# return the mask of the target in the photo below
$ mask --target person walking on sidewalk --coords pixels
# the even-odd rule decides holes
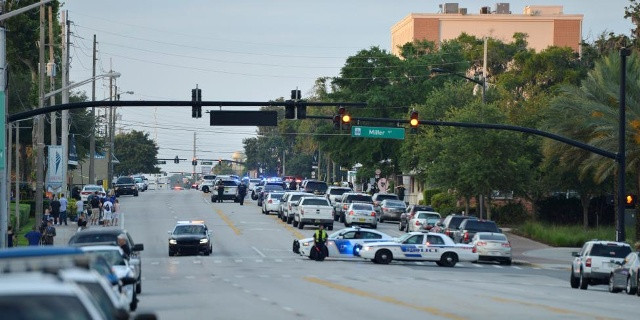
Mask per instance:
[[[117,200],[116,198],[114,201],[112,213],[112,221],[113,221],[112,225],[117,226],[119,225],[119,218],[121,214],[121,209],[118,198]]]
[[[90,225],[97,225],[98,222],[100,217],[100,201],[97,190],[95,191],[93,195],[88,199],[89,203],[91,212],[90,215],[91,221]]]
[[[8,230],[7,234],[8,238],[7,245],[9,247],[13,247],[14,245],[15,235],[13,231],[13,226],[8,226]]]
[[[102,205],[103,213],[103,226],[110,226],[112,223],[112,215],[113,203],[108,199],[110,198],[106,198]]]
[[[67,226],[67,208],[68,202],[66,198],[65,197],[64,193],[62,193],[61,192],[59,201],[60,205],[60,220],[59,225],[62,225],[63,221],[65,226]]]
[[[39,245],[42,238],[42,234],[38,231],[36,226],[34,225],[31,230],[32,231],[27,232],[24,236],[27,240],[29,246],[37,246]]]
[[[47,223],[47,228],[45,228],[45,231],[43,236],[42,239],[44,245],[53,245],[54,243],[54,238],[56,235],[56,230],[54,226],[53,225],[54,220],[53,219],[49,219]]]
[[[55,225],[59,225],[61,221],[60,220],[60,214],[61,204],[56,195],[55,197],[54,195],[53,199],[50,204],[51,210],[51,215],[54,219],[53,224]]]

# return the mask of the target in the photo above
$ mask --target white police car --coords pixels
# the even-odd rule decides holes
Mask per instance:
[[[327,242],[328,256],[333,257],[350,258],[357,257],[359,249],[364,245],[375,242],[386,241],[393,241],[394,238],[384,233],[370,229],[355,227],[350,228],[345,228],[328,235]],[[313,238],[304,238],[306,239],[294,240],[293,245],[293,252],[305,256],[309,257],[310,253],[313,248]]]
[[[454,267],[458,261],[469,261],[473,262],[477,261],[479,257],[472,245],[460,244],[454,243],[452,239],[445,235],[436,233],[411,232],[406,234],[394,241],[370,243],[363,246],[359,253],[362,258],[371,260],[375,263],[387,264],[394,260],[425,261],[430,261],[434,262],[439,266]]]

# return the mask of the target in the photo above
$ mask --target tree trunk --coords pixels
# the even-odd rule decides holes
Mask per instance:
[[[468,216],[470,212],[470,196],[465,196],[465,215],[467,215]]]
[[[589,204],[591,199],[591,195],[589,194],[584,194],[584,193],[580,195],[580,199],[582,207],[583,217],[583,226],[584,230],[587,230],[589,226],[588,219],[589,208]]]
[[[487,220],[491,220],[492,219],[491,214],[491,193],[489,192],[486,197],[485,199],[486,213]]]

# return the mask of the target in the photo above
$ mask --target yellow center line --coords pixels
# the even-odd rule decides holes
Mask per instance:
[[[409,308],[428,313],[435,316],[443,317],[449,319],[461,320],[467,318],[451,313],[445,312],[437,308],[415,305],[408,303],[402,301],[392,297],[378,295],[365,291],[327,281],[314,277],[304,277],[303,279],[307,281],[327,287],[361,297],[369,298],[403,307]]]
[[[562,308],[545,305],[543,304],[533,303],[505,298],[499,297],[491,297],[492,300],[499,302],[507,303],[518,304],[530,307],[538,308],[546,310],[555,313],[565,315],[576,315],[582,317],[586,317],[598,319],[616,319],[614,318],[610,318],[598,316],[589,313],[585,313]]]
[[[236,235],[241,235],[241,231],[237,228],[229,218],[229,217],[224,214],[221,209],[216,209],[216,212],[225,223],[234,231]]]
[[[298,239],[301,239],[306,238],[303,234],[288,224],[284,222],[276,216],[270,215],[273,219],[275,219],[289,231]]]

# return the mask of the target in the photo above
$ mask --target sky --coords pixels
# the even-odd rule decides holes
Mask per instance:
[[[347,57],[375,45],[390,52],[390,27],[410,13],[438,13],[442,1],[426,0],[334,0],[313,1],[295,0],[185,0],[177,1],[155,0],[65,0],[61,10],[68,10],[72,35],[70,81],[79,82],[91,78],[92,37],[97,36],[97,75],[113,70],[122,74],[116,81],[122,100],[191,100],[191,88],[201,87],[203,101],[267,101],[282,97],[289,98],[290,90],[298,88],[304,97],[310,94],[316,78],[337,76]],[[148,132],[159,146],[158,158],[193,158],[194,131],[196,135],[196,156],[200,159],[230,159],[233,152],[243,150],[242,139],[255,136],[256,127],[210,127],[206,106],[201,119],[192,119],[190,107],[119,108],[118,128]],[[583,14],[583,38],[589,42],[603,32],[629,35],[633,25],[623,17],[628,0],[539,0],[535,1],[511,1],[511,12],[520,14],[526,5],[564,5],[564,14]],[[494,2],[468,0],[456,2],[470,13],[478,13],[481,6],[493,6]],[[192,171],[190,160],[176,164],[158,165],[165,172]],[[100,80],[97,85],[97,101],[109,97],[108,81]],[[91,86],[78,88],[90,96]]]

